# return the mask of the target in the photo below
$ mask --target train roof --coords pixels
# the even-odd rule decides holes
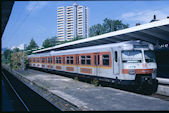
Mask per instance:
[[[164,44],[169,43],[169,37],[168,39],[169,33],[169,19],[163,19],[165,20],[156,21],[149,23],[136,26],[125,29],[120,30],[104,34],[92,37],[79,40],[63,44],[54,46],[55,47],[51,47],[35,51],[32,53],[40,53],[55,50],[62,50],[78,48],[82,47],[86,47],[95,45],[99,45],[111,43],[115,43],[124,41],[135,40],[141,40],[149,42],[155,45],[156,44]]]
[[[52,51],[45,53],[34,54],[27,56],[30,57],[38,57],[47,56],[62,55],[66,55],[70,54],[68,55],[75,54],[87,53],[94,52],[101,52],[106,50],[110,50],[112,46],[113,47],[119,47],[123,46],[127,44],[143,45],[147,45],[151,43],[149,43],[144,41],[136,40],[138,41],[128,41],[117,43],[106,44],[102,45],[94,46],[79,48],[67,50],[56,51]]]

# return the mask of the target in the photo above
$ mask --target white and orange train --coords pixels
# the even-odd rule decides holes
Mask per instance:
[[[156,74],[157,65],[155,61],[155,57],[153,52],[154,48],[153,45],[147,42],[139,41],[129,41],[111,44],[100,45],[96,46],[86,47],[81,48],[64,50],[56,51],[52,51],[44,53],[38,53],[27,56],[29,57],[29,66],[31,67],[62,72],[67,72],[76,75],[81,76],[85,76],[90,77],[109,82],[118,84],[133,85],[141,88],[146,84],[146,88],[148,88],[147,86],[152,86],[150,87],[156,90],[157,89],[157,85]]]

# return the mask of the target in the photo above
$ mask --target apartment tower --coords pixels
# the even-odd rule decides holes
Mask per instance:
[[[73,39],[78,36],[81,37],[85,38],[88,37],[88,7],[83,6],[79,5],[76,3],[74,3],[73,6],[69,6],[59,7],[57,9],[57,33],[58,41],[72,40]]]

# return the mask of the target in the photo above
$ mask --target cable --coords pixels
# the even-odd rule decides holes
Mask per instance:
[[[22,20],[18,26],[18,28],[16,28],[12,34],[16,33],[15,34],[15,36],[18,30],[19,32],[19,30],[23,25],[26,20],[30,15],[32,12],[34,8],[37,8],[35,7],[39,4],[38,3],[37,1],[36,4],[34,6],[30,11],[25,17],[23,20],[23,22]],[[13,34],[12,36],[14,36]]]

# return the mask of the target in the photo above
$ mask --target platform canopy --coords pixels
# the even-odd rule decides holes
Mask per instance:
[[[163,19],[165,20],[156,21],[149,23],[141,25],[136,26],[129,28],[121,30],[108,33],[92,37],[75,41],[59,45],[43,49],[35,51],[32,53],[36,53],[47,52],[53,50],[63,50],[77,48],[92,46],[97,45],[112,43],[120,42],[124,41],[135,40],[140,40],[149,42],[155,45],[164,44],[169,43],[169,19]]]

